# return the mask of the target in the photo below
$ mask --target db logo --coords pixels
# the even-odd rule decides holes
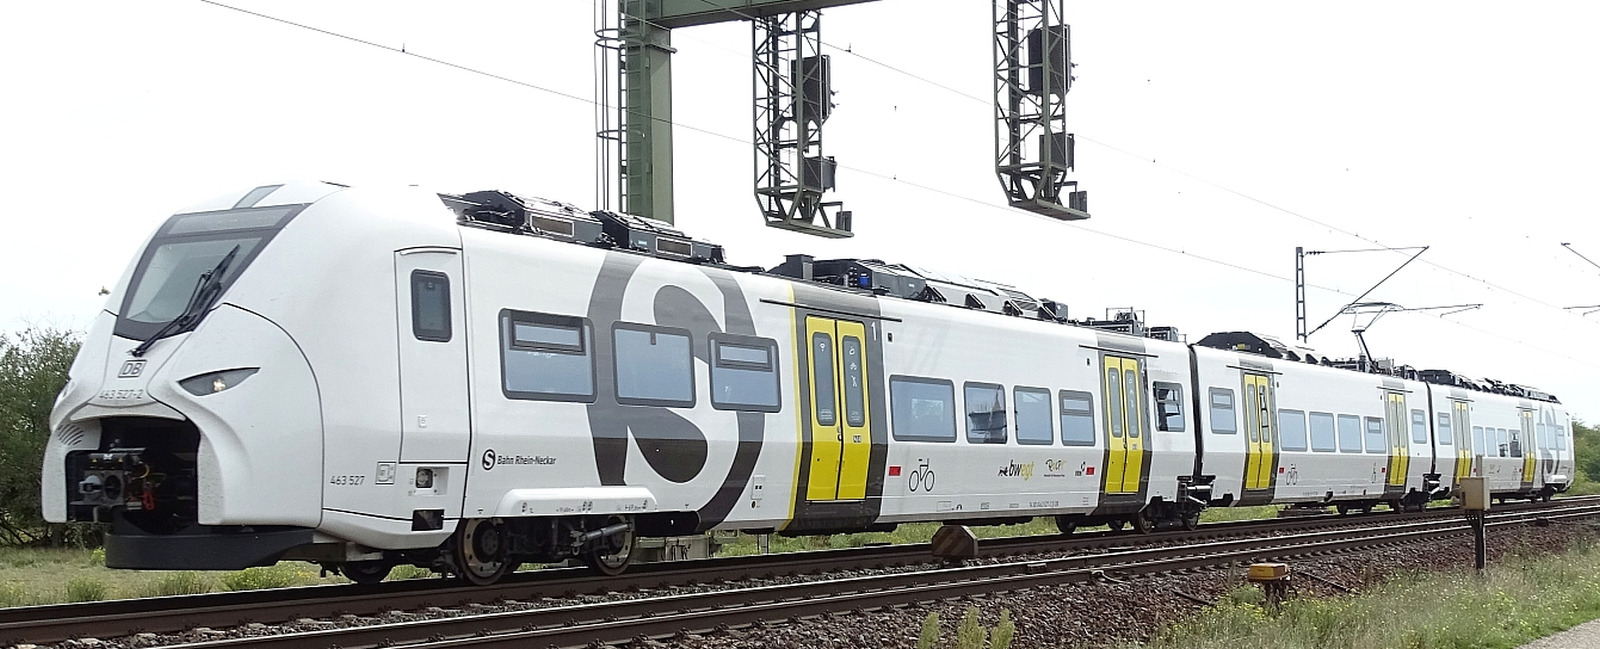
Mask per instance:
[[[484,470],[489,470],[493,469],[496,463],[496,454],[492,449],[488,449],[483,453],[481,465]]]
[[[140,376],[146,364],[146,360],[130,360],[123,363],[118,373],[118,378],[134,378]]]

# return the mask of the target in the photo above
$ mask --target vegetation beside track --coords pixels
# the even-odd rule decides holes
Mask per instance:
[[[1534,556],[1510,556],[1490,565],[1482,577],[1469,569],[1436,573],[1420,572],[1399,574],[1361,593],[1322,599],[1291,599],[1277,609],[1269,608],[1256,588],[1242,585],[1196,616],[1172,626],[1145,645],[1126,645],[1121,649],[1307,649],[1330,647],[1461,649],[1508,649],[1600,617],[1600,544],[1590,543],[1562,554]]]

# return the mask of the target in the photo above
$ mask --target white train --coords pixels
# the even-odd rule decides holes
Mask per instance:
[[[1247,333],[1217,334],[1191,345],[1136,321],[1067,323],[1059,306],[1002,286],[867,260],[814,261],[797,255],[771,271],[728,267],[717,248],[650,221],[493,192],[445,197],[413,188],[369,189],[301,183],[264,186],[194,206],[169,218],[142,248],[94,322],[55,409],[43,478],[46,519],[107,522],[107,565],[143,569],[234,569],[288,558],[315,561],[367,582],[406,562],[491,583],[520,562],[581,558],[605,573],[625,568],[637,538],[726,529],[811,534],[880,529],[915,521],[1007,522],[1054,515],[1065,532],[1080,524],[1194,525],[1204,507],[1280,503],[1409,508],[1450,494],[1459,476],[1484,475],[1498,497],[1539,498],[1565,489],[1573,468],[1570,417],[1554,398],[1522,387],[1472,384],[1443,371],[1421,374],[1435,382],[1343,369]]]

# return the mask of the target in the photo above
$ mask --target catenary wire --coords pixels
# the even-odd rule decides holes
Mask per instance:
[[[464,65],[337,32],[226,4],[217,0],[198,0],[205,4],[394,53],[465,72],[593,105],[599,103],[592,99]],[[1030,216],[1082,231],[1132,244],[1193,258],[1239,271],[1292,283],[1290,278],[1174,248],[1121,235],[1106,232],[1026,212]],[[1014,210],[972,197],[902,179],[897,176],[844,165],[838,166],[866,175],[979,205],[1013,215]],[[654,120],[695,132],[736,143],[753,145],[749,140],[703,128],[653,117]],[[1566,356],[1520,340],[1500,335],[1435,315],[1434,317],[1471,329],[1485,335],[1559,357]],[[1353,294],[1336,288],[1308,284],[1309,287],[1349,296]],[[1250,199],[1310,221],[1316,221],[1257,199]],[[1578,363],[1598,368],[1596,364],[1573,358]],[[1362,238],[1390,250],[1382,243]]]

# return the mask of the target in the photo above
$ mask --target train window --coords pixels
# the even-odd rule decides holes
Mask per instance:
[[[1445,412],[1437,412],[1438,429],[1438,442],[1442,445],[1454,445],[1451,420],[1449,414]]]
[[[1013,397],[1017,427],[1017,440],[1019,444],[1042,445],[1053,444],[1054,432],[1051,419],[1050,391],[1045,389],[1017,387],[1013,391]]]
[[[1382,454],[1387,454],[1390,450],[1385,428],[1385,421],[1381,418],[1369,417],[1365,419],[1366,433],[1365,440],[1367,453]]]
[[[1182,404],[1182,388],[1179,384],[1166,382],[1154,382],[1152,385],[1156,403],[1157,429],[1161,431],[1172,432],[1182,432],[1186,429]]]
[[[946,380],[901,376],[893,376],[890,380],[890,390],[893,437],[899,441],[926,441],[953,442],[956,438],[954,396],[954,384]]]
[[[1340,453],[1361,453],[1363,449],[1362,443],[1360,418],[1352,415],[1338,415],[1337,423]]]
[[[1567,433],[1564,427],[1558,426],[1552,426],[1555,439],[1555,448],[1559,451],[1565,451],[1567,448]]]
[[[411,295],[414,336],[419,340],[437,342],[448,342],[452,338],[449,280],[448,276],[442,273],[415,269],[411,274]]]
[[[1307,424],[1305,412],[1296,410],[1279,410],[1278,432],[1281,449],[1285,451],[1305,451],[1307,447]]]
[[[1213,434],[1237,434],[1237,418],[1234,407],[1234,394],[1231,389],[1214,387],[1209,389],[1210,418]]]
[[[846,422],[848,426],[865,426],[864,383],[862,353],[862,345],[859,338],[852,336],[843,336],[840,343],[844,361],[844,395]]]
[[[1411,413],[1412,441],[1416,444],[1426,444],[1429,442],[1425,410],[1413,409]]]
[[[1497,428],[1495,431],[1498,449],[1498,457],[1509,457],[1508,433],[1507,429],[1501,428]]]
[[[1120,439],[1123,435],[1122,424],[1122,417],[1123,413],[1120,371],[1120,368],[1108,368],[1107,373],[1107,402],[1106,406],[1109,413],[1109,423],[1111,437]]]
[[[688,330],[618,322],[613,328],[617,402],[626,405],[647,405],[677,407],[692,407],[695,402],[692,344]]]
[[[1062,390],[1059,394],[1060,405],[1061,437],[1063,444],[1073,446],[1094,446],[1096,439],[1093,416],[1092,397],[1088,392]]]
[[[827,333],[817,332],[812,335],[813,404],[817,423],[823,426],[832,426],[836,424],[836,402],[835,387],[836,383],[834,366],[835,354],[832,344],[833,338]]]
[[[1486,452],[1490,449],[1486,444],[1485,428],[1475,425],[1472,429],[1472,436],[1473,444],[1472,448],[1477,455],[1490,455]],[[1492,441],[1492,431],[1487,437],[1488,441]]]
[[[781,408],[777,362],[777,342],[769,339],[711,333],[709,340],[713,360],[710,371],[712,388],[711,401],[714,408],[724,410],[767,412],[778,412]]]
[[[1519,458],[1523,456],[1522,442],[1521,435],[1521,431],[1517,429],[1509,429],[1509,456]]]
[[[1336,432],[1334,415],[1327,413],[1312,412],[1309,416],[1310,442],[1312,451],[1321,452],[1333,452],[1336,448]]]
[[[507,310],[501,310],[500,317],[502,392],[509,399],[594,402],[595,398],[593,357],[588,344],[593,329],[583,318]]]
[[[1538,448],[1542,450],[1554,449],[1554,444],[1551,437],[1550,428],[1542,422],[1536,423],[1537,429],[1537,440]]]
[[[964,394],[967,429],[967,439],[969,443],[1003,444],[1007,441],[1008,435],[1007,411],[1003,388],[999,385],[982,383],[967,383],[964,387]]]

